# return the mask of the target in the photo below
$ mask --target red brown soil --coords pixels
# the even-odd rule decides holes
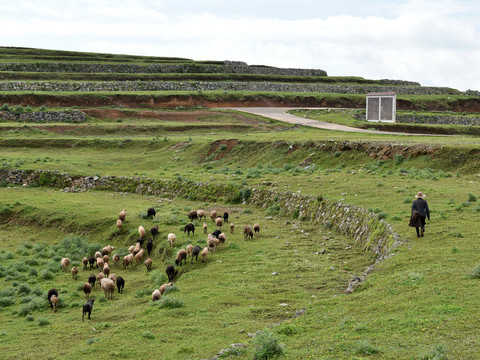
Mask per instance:
[[[222,145],[226,145],[226,148],[220,151],[216,155],[214,159],[219,160],[223,158],[226,154],[228,152],[233,149],[234,146],[237,145],[238,141],[237,139],[231,139],[227,140],[223,139],[222,140],[218,140],[213,142],[210,144],[210,148],[207,154],[207,157],[211,156],[214,153],[218,150],[219,150]]]

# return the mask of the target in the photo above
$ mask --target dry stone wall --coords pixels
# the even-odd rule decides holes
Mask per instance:
[[[77,123],[81,123],[87,121],[87,116],[84,112],[78,111],[65,111],[43,112],[44,111],[34,112],[17,113],[10,111],[0,111],[0,120],[3,121],[26,122],[43,123],[54,122]]]

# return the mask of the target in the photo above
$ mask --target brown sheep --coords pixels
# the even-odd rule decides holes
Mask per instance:
[[[202,259],[202,263],[205,263],[206,265],[208,252],[208,247],[204,247],[201,253]]]
[[[206,219],[206,215],[205,211],[201,210],[197,210],[197,216],[199,220],[203,219],[201,218]]]
[[[138,264],[141,260],[144,254],[144,249],[141,249],[135,256],[135,260],[137,266]]]
[[[219,243],[223,245],[225,244],[226,240],[226,235],[225,233],[221,233],[218,237]]]
[[[244,239],[247,240],[249,236],[252,240],[253,238],[253,231],[251,226],[249,225],[245,225],[243,231],[244,235]]]
[[[101,284],[101,280],[105,278],[105,274],[103,272],[99,272],[101,273],[97,274],[97,285],[100,285]]]
[[[115,247],[114,247],[110,245],[106,246],[102,249],[102,254],[105,255],[109,255],[114,249],[115,251]]]
[[[87,270],[87,268],[89,261],[88,263],[88,259],[89,258],[85,257],[82,259],[82,263],[84,266],[83,270]]]
[[[108,278],[114,281],[115,284],[116,280],[116,275],[113,273],[109,275]]]
[[[92,285],[88,282],[83,285],[83,291],[86,297],[86,299],[88,299],[90,294],[92,290]]]
[[[118,230],[120,230],[123,224],[122,220],[118,219],[116,223],[116,226]]]
[[[208,236],[207,241],[208,250],[212,252],[216,249],[216,246],[218,239],[217,239],[213,237],[209,237]]]
[[[141,246],[140,242],[137,242],[135,246],[134,245],[133,255],[136,255],[139,251],[140,253],[141,247]]]
[[[107,278],[103,278],[101,281],[101,286],[104,291],[105,295],[105,296],[107,299],[111,299],[113,298],[113,294],[115,290],[115,284],[113,280]]]
[[[141,224],[138,228],[139,237],[142,239],[144,239],[146,235],[146,232],[143,226]]]
[[[217,217],[217,212],[216,210],[212,210],[210,214],[210,217],[213,222],[214,222]]]
[[[204,234],[207,234],[208,228],[207,223],[204,222],[203,225],[203,230]]]
[[[258,237],[260,230],[260,225],[257,223],[256,222],[253,226],[253,228],[255,235],[257,235]]]
[[[51,305],[53,308],[55,313],[56,311],[57,313],[57,307],[59,300],[57,296],[56,295],[52,295],[49,300],[50,300]]]
[[[102,269],[105,263],[104,262],[103,258],[102,257],[98,257],[96,262],[97,264],[97,268]]]
[[[167,288],[167,287],[172,286],[175,284],[172,282],[169,283],[166,283],[160,286],[158,290],[159,290],[161,296],[162,296]]]
[[[192,261],[193,259],[192,255],[193,253],[193,249],[194,249],[193,245],[189,244],[186,248],[187,254],[188,257],[192,257]]]
[[[78,268],[79,267],[72,267],[71,271],[72,273],[72,278],[75,280],[77,280]]]
[[[235,228],[234,223],[230,223],[230,230],[232,235],[234,232],[234,226]]]
[[[97,251],[96,253],[95,251],[94,258],[96,259],[102,257],[102,256],[101,252]]]
[[[126,217],[126,210],[124,209],[119,213],[118,217],[120,221],[121,220],[123,222],[125,221]]]
[[[61,260],[61,264],[62,270],[63,272],[67,272],[70,264],[70,259],[68,258],[62,258]]]
[[[124,256],[123,261],[122,259],[123,267],[124,269],[133,263],[133,255],[131,254]]]
[[[184,259],[186,264],[187,252],[185,249],[180,249],[177,253],[175,260],[175,263],[177,266],[182,265],[182,261],[183,263]]]
[[[115,254],[113,257],[113,262],[115,266],[118,266],[119,265],[120,257],[118,254]]]
[[[135,246],[133,245],[129,247],[128,250],[130,253],[134,253],[133,252],[135,248]]]
[[[147,271],[151,271],[152,265],[152,260],[151,258],[147,258],[144,263],[145,263],[145,265],[147,269]]]
[[[109,263],[105,263],[103,267],[103,273],[104,273],[106,277],[108,277],[110,273],[110,268],[108,264]]]
[[[104,263],[108,263],[109,261],[109,255],[104,255],[103,258]]]
[[[216,223],[217,228],[220,229],[222,227],[223,223],[223,219],[221,217],[217,217],[215,221]]]
[[[187,216],[188,216],[188,218],[192,221],[198,218],[197,211],[195,210],[190,210]]]

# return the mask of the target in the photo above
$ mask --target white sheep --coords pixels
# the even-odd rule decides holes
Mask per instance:
[[[215,220],[217,217],[217,212],[216,210],[212,210],[210,214],[210,217],[212,221],[216,221]]]
[[[216,223],[217,228],[221,229],[220,228],[222,227],[223,223],[223,219],[221,217],[217,217],[215,221]]]
[[[84,265],[84,269],[82,270],[87,270],[88,262],[88,258],[86,257],[85,256],[82,260],[82,264]]]
[[[204,210],[197,210],[197,216],[199,220],[203,219],[201,218],[206,219],[206,214]]]
[[[123,224],[122,220],[118,219],[116,222],[116,226],[119,231],[121,229]]]
[[[102,272],[101,272],[97,274],[97,285],[100,285],[101,281],[101,280],[105,278],[105,274]]]
[[[72,276],[74,280],[77,280],[78,268],[79,267],[72,267],[71,272],[72,272]]]
[[[113,280],[108,278],[103,278],[101,281],[101,286],[104,291],[105,295],[105,296],[107,299],[111,299],[113,298],[113,294],[115,290],[115,284]]]
[[[176,235],[172,233],[169,233],[167,239],[170,244],[170,246],[172,246],[173,247],[176,241]]]
[[[206,224],[204,221],[203,226],[203,230],[204,234],[207,234],[208,230],[207,222]]]
[[[156,301],[160,300],[161,296],[161,294],[159,290],[157,289],[152,292],[152,300],[153,302]]]
[[[115,284],[116,280],[116,274],[113,273],[109,275],[108,278],[114,281]]]
[[[133,256],[134,255],[130,254],[123,257],[123,259],[122,264],[123,262],[123,268],[126,269],[124,268],[128,267],[128,265],[132,264],[133,260]]]
[[[192,257],[194,246],[190,244],[188,245],[187,245],[186,249],[187,253],[187,257]]]
[[[130,253],[134,253],[133,252],[135,248],[135,246],[133,245],[129,247],[128,250]]]
[[[63,272],[67,272],[70,265],[70,259],[68,258],[62,258],[61,260],[61,264],[62,270]]]
[[[160,286],[158,290],[159,290],[161,296],[163,296],[164,293],[167,288],[167,287],[172,286],[175,284],[172,282],[168,283],[166,283]]]
[[[202,263],[204,262],[206,265],[208,252],[209,251],[208,247],[204,247],[201,253],[202,259]]]
[[[146,235],[146,232],[143,226],[141,224],[138,228],[139,237],[142,239],[144,239]]]
[[[151,271],[152,265],[152,260],[151,258],[147,258],[144,263],[147,269],[147,271]]]
[[[141,260],[144,254],[144,249],[140,249],[136,255],[135,256],[134,255],[135,259],[137,266],[138,264]]]
[[[234,232],[234,227],[235,227],[234,223],[230,223],[230,230],[232,235]]]
[[[101,252],[97,251],[98,252],[95,252],[94,258],[96,259],[102,257],[102,256]]]
[[[114,249],[115,251],[115,247],[114,247],[110,245],[106,246],[102,249],[102,254],[105,255],[109,255]]]

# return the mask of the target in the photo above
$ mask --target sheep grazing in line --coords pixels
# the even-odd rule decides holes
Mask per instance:
[[[79,267],[72,267],[71,271],[72,273],[72,278],[75,280],[77,280],[78,268]]]
[[[93,309],[93,306],[95,299],[90,299],[83,305],[82,314],[82,321],[84,321],[84,316],[87,312],[88,314],[88,319],[91,319],[91,313]]]
[[[114,249],[115,251],[115,247],[114,247],[110,245],[106,246],[102,249],[102,255],[109,255]]]
[[[103,256],[101,252],[97,251],[96,253],[95,251],[94,258],[96,259],[101,258]]]
[[[110,268],[108,264],[109,263],[105,263],[103,269],[103,273],[104,273],[106,277],[108,277],[110,273]]]
[[[161,296],[161,294],[159,290],[157,289],[152,292],[152,301],[154,302],[160,300]]]
[[[217,212],[216,210],[212,210],[210,214],[210,217],[213,222],[214,222],[217,217]]]
[[[223,216],[223,220],[226,222],[228,222],[229,214],[226,212],[224,212]]]
[[[217,217],[215,221],[216,223],[217,228],[220,229],[222,227],[223,223],[223,219],[221,217]]]
[[[209,251],[207,247],[204,247],[201,253],[202,259],[202,263],[205,263],[206,265],[208,252]]]
[[[230,230],[232,235],[234,232],[234,227],[235,227],[234,223],[230,223]]]
[[[151,239],[148,239],[146,246],[147,250],[147,253],[149,256],[153,248],[153,239],[149,238]]]
[[[92,290],[92,285],[88,282],[83,285],[83,291],[86,297],[86,299],[88,299]]]
[[[198,218],[197,211],[195,210],[190,210],[188,214],[189,215],[187,215],[190,220],[191,221],[192,221]]]
[[[109,275],[108,278],[114,281],[115,284],[116,282],[116,275],[113,273]]]
[[[134,257],[139,251],[140,253],[141,247],[141,245],[138,241],[134,247],[133,253]]]
[[[109,261],[109,255],[104,255],[103,258],[104,264],[108,263]]]
[[[144,242],[144,238],[139,238],[137,241],[137,245],[138,243],[140,247],[142,247]]]
[[[204,210],[197,210],[197,217],[200,221],[203,217],[203,219],[206,219],[206,214]]]
[[[177,266],[182,265],[182,261],[183,263],[184,259],[186,264],[187,252],[185,249],[181,249],[179,250],[178,251],[175,259],[175,263]]]
[[[151,258],[147,258],[144,263],[145,263],[145,265],[147,269],[147,271],[151,271],[152,265],[152,260]]]
[[[90,270],[92,270],[93,266],[94,265],[96,261],[94,256],[92,254],[90,257],[89,255],[88,262],[89,262]]]
[[[208,228],[207,224],[204,222],[203,225],[203,230],[204,234],[207,234]]]
[[[97,274],[97,285],[101,285],[101,280],[105,278],[105,274],[102,272],[101,272]]]
[[[213,252],[215,250],[217,243],[215,243],[219,240],[213,237],[209,237],[208,239],[207,237],[207,246],[209,251]]]
[[[218,229],[214,231],[211,235],[213,235],[213,237],[218,238],[218,236],[222,233],[221,230]]]
[[[133,255],[131,254],[124,256],[122,262],[124,270],[129,265],[131,265],[133,261]]]
[[[62,258],[61,260],[61,264],[62,270],[63,272],[67,272],[70,265],[70,259],[68,258]]]
[[[147,209],[147,219],[152,219],[156,216],[156,212],[154,208],[152,207]]]
[[[174,247],[173,246],[176,241],[176,237],[175,234],[171,233],[169,233],[167,239],[170,244],[170,246]]]
[[[166,273],[169,281],[172,282],[177,272],[176,273],[175,269],[173,265],[168,265],[166,268]]]
[[[118,266],[119,265],[120,257],[118,254],[115,254],[113,257],[113,262],[115,266]]]
[[[93,274],[91,274],[88,279],[88,283],[91,284],[92,287],[96,286],[95,285],[96,280],[96,276]]]
[[[165,292],[168,286],[169,287],[174,285],[174,283],[172,282],[168,283],[166,283],[161,285],[158,290],[159,290],[161,296],[162,294],[162,297]]]
[[[133,252],[135,248],[135,246],[133,245],[128,248],[129,253],[133,253]]]
[[[259,235],[260,229],[260,225],[257,223],[256,222],[253,226],[253,228],[255,235]]]
[[[58,303],[58,293],[57,289],[53,288],[49,290],[47,294],[47,298],[50,304],[50,308],[55,310],[56,313],[56,307]],[[53,298],[54,301],[52,301],[52,297],[56,297],[56,303]],[[53,303],[55,302],[55,304]]]
[[[115,284],[113,280],[107,278],[103,278],[101,281],[101,286],[104,291],[106,299],[112,299],[115,288]]]
[[[195,228],[193,223],[188,223],[190,224],[185,225],[184,229],[184,233],[187,232],[187,235],[188,237],[191,231],[193,235],[194,234]]]
[[[193,255],[193,249],[194,249],[193,245],[189,244],[186,248],[187,254],[188,257],[192,257],[193,260],[192,253]]]
[[[123,224],[122,220],[118,219],[116,222],[116,226],[119,231],[121,229]]]
[[[126,217],[126,210],[124,209],[119,213],[118,218],[118,219],[122,221],[123,222],[125,221]]]
[[[142,239],[145,238],[146,234],[146,232],[143,226],[141,224],[138,228],[139,237]]]
[[[117,287],[118,289],[118,293],[124,294],[123,293],[123,289],[125,285],[125,281],[120,275],[116,280]]]
[[[225,244],[226,240],[226,235],[225,233],[221,233],[218,237],[219,243],[223,245]]]
[[[141,260],[144,254],[144,249],[141,249],[135,256],[135,260],[137,266],[138,264]]]
[[[104,262],[103,258],[99,257],[101,258],[97,258],[96,264],[97,262],[97,268],[102,269],[105,263]]]
[[[197,258],[196,259],[197,262],[198,260],[198,256],[202,250],[203,249],[199,246],[195,246],[192,252],[191,264],[192,262],[193,264],[193,257]]]
[[[243,231],[244,235],[244,239],[247,240],[249,236],[252,240],[253,238],[253,231],[251,226],[249,225],[245,225]]]
[[[84,266],[83,270],[85,270],[83,271],[87,270],[88,263],[88,259],[89,258],[85,257],[82,259],[82,263]]]
[[[154,225],[151,229],[150,231],[153,239],[154,240],[156,235],[158,234],[159,230],[159,229],[158,225]]]

